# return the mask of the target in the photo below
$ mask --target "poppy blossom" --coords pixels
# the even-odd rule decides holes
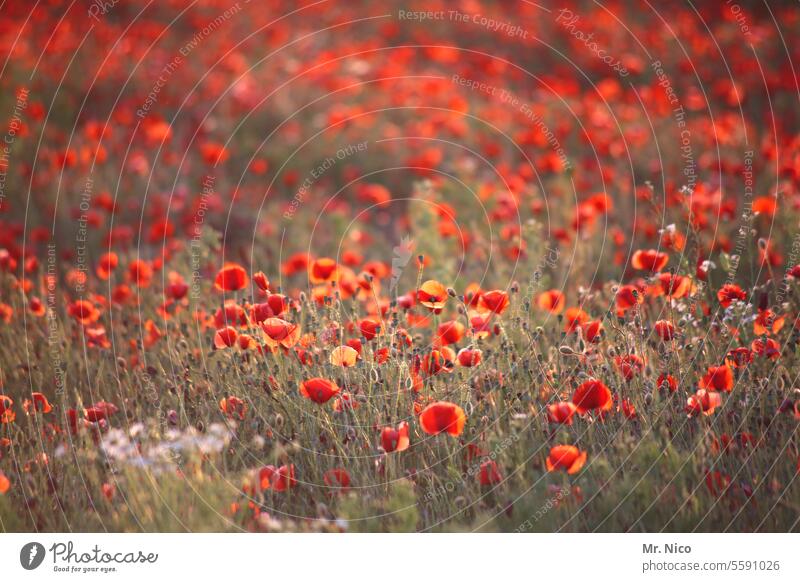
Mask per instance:
[[[269,281],[267,277],[263,272],[260,271],[252,275],[252,280],[261,291],[269,291]]]
[[[428,280],[421,285],[417,293],[417,298],[421,304],[431,310],[438,311],[444,307],[448,298],[447,289],[440,282],[433,280]]]
[[[32,392],[30,400],[25,400],[23,403],[23,407],[27,414],[35,414],[36,412],[40,412],[44,414],[50,413],[52,411],[52,407],[45,395],[39,392]]]
[[[457,360],[459,364],[464,367],[473,367],[479,365],[482,359],[482,351],[478,349],[464,348],[457,353]]]
[[[481,463],[477,477],[478,482],[483,486],[495,485],[502,481],[502,476],[495,461],[491,460]]]
[[[453,368],[455,357],[453,350],[446,346],[439,349],[435,349],[424,355],[421,359],[419,367],[426,375],[433,376],[443,372],[451,372]]]
[[[259,472],[259,484],[262,491],[271,490],[278,492],[283,492],[297,485],[297,480],[295,476],[295,468],[293,464],[288,465],[283,465],[277,468],[273,465],[268,465],[262,468]]]
[[[92,323],[98,320],[100,316],[100,313],[91,302],[84,300],[77,300],[69,305],[68,310],[69,315],[82,324],[87,324]]]
[[[581,324],[580,329],[581,329],[585,340],[591,343],[598,343],[603,339],[604,329],[601,320],[594,320]]]
[[[580,385],[576,390],[571,401],[576,405],[578,413],[583,414],[591,410],[596,410],[600,412],[611,410],[613,403],[610,389],[602,382],[596,379],[590,379]]]
[[[498,315],[503,313],[507,308],[509,304],[509,298],[507,292],[500,290],[493,290],[481,294],[478,305],[478,309],[482,311],[487,311]]]
[[[725,284],[718,290],[717,297],[721,305],[726,308],[730,306],[733,301],[738,301],[742,302],[746,300],[747,295],[738,285],[732,284]]]
[[[460,322],[456,320],[441,323],[437,330],[436,338],[440,346],[445,346],[457,343],[463,339],[465,332],[465,326]]]
[[[578,410],[576,405],[571,402],[561,402],[552,404],[547,407],[547,416],[550,423],[571,425],[573,421],[573,416]]]
[[[11,482],[1,470],[0,472],[0,494],[6,494],[10,488]]]
[[[584,324],[589,321],[590,318],[588,313],[577,307],[574,307],[567,309],[564,315],[564,329],[566,333],[571,333],[575,332]]]
[[[381,322],[373,319],[364,319],[359,322],[359,330],[364,338],[368,341],[370,341],[377,337],[381,332],[382,326]]]
[[[335,366],[350,367],[355,365],[359,354],[354,348],[345,345],[334,348],[329,357],[330,363]]]
[[[665,268],[669,259],[669,255],[650,249],[652,250],[639,250],[635,251],[632,257],[631,264],[635,269],[653,272],[659,272]]]
[[[700,387],[710,391],[720,391],[729,392],[733,389],[734,377],[731,368],[726,365],[716,366],[707,368],[707,372],[700,381]]]
[[[118,412],[118,408],[114,404],[103,401],[98,401],[90,407],[84,409],[84,417],[90,422],[97,422],[108,419],[111,416]]]
[[[620,356],[615,358],[615,362],[620,372],[626,381],[631,381],[636,376],[643,372],[645,363],[643,359],[639,356],[634,354]]]
[[[262,330],[265,343],[271,348],[275,348],[281,346],[285,348],[289,348],[295,345],[300,338],[301,331],[299,326],[288,322],[282,319],[273,317],[263,321],[260,325]]]
[[[672,376],[668,374],[662,373],[657,380],[657,386],[660,391],[665,389],[672,393],[676,392],[678,387],[678,383],[676,379]]]
[[[234,396],[230,396],[220,400],[219,405],[221,412],[230,418],[237,417],[241,420],[243,420],[247,411],[247,406],[243,400]]]
[[[640,289],[632,285],[623,285],[618,290],[615,299],[618,310],[618,314],[623,314],[627,311],[644,302],[644,296]]]
[[[671,273],[661,273],[658,277],[660,288],[663,294],[672,299],[679,299],[688,295],[692,286],[691,278]]]
[[[726,364],[733,368],[741,368],[745,367],[751,363],[753,359],[753,353],[746,347],[738,347],[740,348],[735,348],[729,351],[725,359]]]
[[[765,357],[769,359],[774,360],[780,356],[781,348],[780,344],[775,339],[763,337],[753,341],[750,346],[753,353],[759,356]]]
[[[386,453],[405,451],[410,445],[409,430],[409,426],[407,422],[401,422],[396,428],[390,427],[384,427],[381,432],[381,446]]]
[[[654,325],[654,329],[659,337],[664,341],[670,341],[674,339],[675,335],[675,330],[674,326],[671,322],[664,320],[658,320]]]
[[[316,377],[302,382],[300,386],[300,392],[303,397],[312,401],[318,404],[324,404],[340,392],[340,387],[332,381],[322,378]]]
[[[557,315],[563,311],[566,301],[564,294],[557,290],[550,290],[542,293],[537,297],[537,306],[541,309]]]
[[[552,472],[557,470],[561,470],[565,471],[569,474],[575,474],[583,467],[587,458],[587,453],[580,451],[577,447],[569,445],[558,445],[551,448],[548,456],[546,460],[546,466],[548,471]]]
[[[232,292],[240,290],[246,287],[248,282],[247,271],[241,266],[234,263],[227,263],[217,274],[215,280],[215,287],[219,290],[225,292]]]
[[[226,327],[215,332],[214,343],[215,348],[220,349],[230,348],[236,344],[238,334],[235,328],[231,327]]]
[[[439,401],[428,405],[419,415],[420,424],[425,433],[433,435],[445,432],[453,436],[459,436],[463,431],[466,421],[466,417],[462,408],[455,404],[450,402]]]
[[[690,396],[687,400],[686,410],[689,416],[700,414],[707,416],[713,414],[716,408],[721,405],[721,396],[718,392],[714,392],[700,388],[694,395]]]
[[[321,259],[314,260],[309,267],[309,279],[314,284],[326,283],[335,280],[337,277],[338,267],[337,262],[330,258],[319,258]]]
[[[6,424],[15,421],[16,415],[12,409],[13,405],[13,400],[9,397],[4,395],[0,395],[0,423]]]
[[[340,492],[346,492],[349,488],[351,481],[350,475],[344,468],[335,468],[325,472],[323,479],[325,483],[328,487],[336,489]]]

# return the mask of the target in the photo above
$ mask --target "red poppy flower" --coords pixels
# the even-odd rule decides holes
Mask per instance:
[[[302,396],[318,404],[323,404],[327,402],[333,397],[341,391],[340,387],[333,382],[323,378],[316,377],[305,381],[300,385],[300,392]]]
[[[674,339],[675,335],[675,330],[674,326],[671,322],[664,320],[659,320],[654,324],[654,328],[658,336],[664,341],[670,341]]]
[[[503,313],[507,308],[509,304],[509,299],[508,295],[505,291],[497,290],[481,293],[478,305],[479,310],[491,312],[499,315]]]
[[[464,348],[457,353],[457,359],[460,366],[467,367],[473,367],[479,365],[482,359],[482,351],[478,349]]]
[[[105,420],[117,412],[118,412],[118,408],[113,404],[103,401],[98,401],[90,407],[84,409],[84,417],[90,422],[98,422],[102,420]]]
[[[409,430],[409,426],[407,422],[401,422],[396,429],[391,427],[384,427],[381,432],[381,445],[385,453],[405,451],[410,445]]]
[[[604,329],[601,320],[595,320],[593,321],[588,321],[580,326],[585,340],[591,343],[598,343],[603,339]]]
[[[652,250],[638,250],[633,253],[631,264],[635,269],[653,272],[659,272],[665,268],[669,259],[669,255],[650,249]]]
[[[724,284],[717,293],[717,297],[721,305],[726,308],[729,307],[734,300],[745,302],[747,295],[738,285],[732,284]]]
[[[590,317],[585,311],[577,307],[573,307],[566,310],[564,317],[564,329],[566,333],[573,333],[584,324],[589,321]]]
[[[320,258],[312,262],[309,268],[309,275],[310,281],[314,284],[319,284],[336,280],[338,273],[338,267],[337,262],[330,258]]]
[[[687,399],[686,412],[691,416],[701,414],[708,416],[714,413],[715,409],[721,405],[721,396],[718,392],[714,392],[703,389],[699,389],[696,393]]]
[[[591,410],[596,410],[600,412],[611,410],[613,403],[610,389],[603,383],[596,379],[590,379],[580,385],[576,390],[571,401],[576,405],[578,413],[583,414]]]
[[[578,410],[575,404],[571,402],[559,402],[548,406],[547,411],[548,421],[551,423],[571,425],[573,421],[573,416]]]
[[[551,448],[546,463],[547,471],[565,470],[568,474],[575,474],[583,467],[587,458],[587,453],[580,451],[577,447],[569,445],[558,445]]]
[[[615,357],[615,363],[626,381],[632,380],[636,375],[641,374],[644,369],[645,362],[640,356],[633,354]]]
[[[103,280],[106,280],[110,278],[112,272],[117,268],[119,261],[117,254],[113,252],[109,252],[102,255],[99,260],[96,270],[98,277]]]
[[[502,481],[502,476],[495,461],[491,460],[481,463],[477,478],[478,482],[483,486],[487,486],[497,484]]]
[[[732,390],[734,382],[734,376],[732,371],[727,365],[708,367],[707,372],[700,381],[700,387],[710,391],[720,391],[729,392]]]
[[[453,436],[459,436],[463,431],[466,421],[466,417],[462,408],[453,403],[449,402],[439,401],[429,405],[420,413],[419,418],[422,429],[425,433],[433,435],[445,432]]]
[[[622,315],[627,311],[639,304],[644,303],[644,295],[640,289],[633,285],[623,285],[618,290],[616,297],[616,303],[618,310],[618,314]]]
[[[275,348],[281,346],[285,348],[289,348],[295,345],[300,338],[301,331],[299,326],[278,318],[270,318],[259,324],[264,334],[264,342],[271,348]]]
[[[45,395],[39,392],[33,392],[31,400],[25,400],[23,403],[23,407],[27,414],[35,414],[36,412],[40,412],[44,414],[50,413],[52,411],[52,407]]]
[[[678,387],[678,382],[673,376],[663,373],[657,378],[657,386],[660,391],[666,389],[672,393],[676,392]]]
[[[297,480],[295,476],[295,468],[293,464],[288,465],[283,465],[277,469],[274,465],[268,465],[259,471],[259,483],[262,491],[271,489],[277,492],[283,492],[297,485]]]
[[[436,339],[439,346],[445,346],[457,343],[463,339],[465,332],[465,326],[457,320],[452,320],[441,324],[438,328],[436,334]]]
[[[328,487],[337,489],[340,492],[346,492],[349,488],[351,482],[351,478],[348,472],[342,468],[337,468],[326,471],[323,476],[323,480]]]
[[[729,351],[725,359],[726,364],[734,368],[741,368],[745,367],[751,363],[753,359],[753,353],[746,347],[739,347]]]
[[[230,396],[220,400],[219,405],[221,412],[230,418],[237,417],[241,420],[243,420],[247,411],[247,406],[243,400],[234,396]]]
[[[554,314],[558,314],[562,312],[565,306],[566,300],[564,294],[557,290],[549,290],[540,294],[537,299],[537,304],[540,309]]]
[[[359,329],[362,335],[367,341],[371,341],[381,333],[382,326],[381,322],[373,319],[363,319],[359,324]]]
[[[781,348],[780,344],[775,339],[763,337],[753,341],[751,344],[751,349],[754,354],[773,360],[777,359],[780,356]]]
[[[220,349],[228,348],[234,346],[236,342],[238,334],[235,328],[231,327],[226,327],[215,332],[214,343],[215,348]]]
[[[248,282],[247,271],[241,266],[234,263],[226,263],[215,277],[215,286],[218,290],[226,292],[232,292],[240,290],[246,287]]]
[[[440,282],[433,280],[428,280],[422,284],[417,293],[417,298],[422,305],[433,311],[440,311],[445,305],[448,298],[447,289]]]
[[[96,321],[100,318],[100,313],[91,302],[84,300],[76,300],[68,306],[68,314],[80,323],[85,325]]]
[[[691,290],[692,284],[691,278],[670,273],[661,273],[658,277],[661,290],[664,295],[673,299],[679,299],[688,295]]]
[[[453,350],[446,346],[439,349],[435,349],[423,356],[420,362],[419,367],[427,376],[433,376],[443,372],[451,372],[453,368],[455,357]]]
[[[267,277],[263,272],[260,271],[252,275],[252,280],[261,291],[269,291],[270,286],[269,281]]]

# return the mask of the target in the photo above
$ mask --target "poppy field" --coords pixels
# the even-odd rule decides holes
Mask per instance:
[[[0,531],[27,532],[800,532],[800,281],[800,4],[786,1],[643,2],[430,0],[423,2],[197,0],[60,2],[0,2]]]

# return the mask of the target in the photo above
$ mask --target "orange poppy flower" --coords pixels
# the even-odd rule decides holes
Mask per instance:
[[[741,301],[745,301],[747,296],[745,292],[737,285],[733,284],[724,284],[717,293],[717,297],[721,305],[726,308],[729,307],[734,300]]]
[[[111,416],[118,412],[118,408],[114,404],[103,401],[98,401],[90,407],[84,409],[84,417],[90,422],[97,422],[108,419]]]
[[[278,318],[273,317],[263,321],[260,325],[264,335],[265,343],[272,349],[279,347],[289,348],[295,345],[300,337],[301,331],[299,326]]]
[[[660,391],[666,389],[672,393],[676,392],[678,387],[678,383],[676,379],[672,376],[667,374],[662,373],[657,380],[657,386]]]
[[[785,316],[778,316],[772,311],[768,309],[762,309],[754,321],[754,333],[757,335],[778,334],[783,327],[785,322]]]
[[[230,396],[220,400],[219,405],[221,412],[230,418],[237,416],[240,420],[244,420],[245,415],[247,411],[247,406],[243,400],[234,396]]]
[[[312,262],[309,268],[309,276],[311,283],[316,284],[330,282],[337,279],[338,271],[338,265],[332,258],[320,258]]]
[[[548,406],[547,410],[548,422],[553,423],[571,425],[573,421],[573,415],[577,412],[577,408],[575,404],[571,402],[559,402]]]
[[[604,329],[601,320],[595,320],[584,323],[580,326],[585,340],[591,343],[598,343],[602,340]]]
[[[539,308],[557,315],[563,311],[566,301],[564,294],[557,290],[549,290],[540,294],[537,299],[537,304]]]
[[[263,272],[260,271],[252,275],[252,280],[261,291],[269,291],[270,286],[269,281],[267,277]]]
[[[659,272],[665,268],[669,260],[669,255],[651,249],[649,250],[638,250],[633,253],[631,264],[635,269],[653,272]]]
[[[217,274],[215,280],[215,288],[224,292],[232,292],[240,290],[246,287],[248,282],[247,272],[243,267],[235,263],[226,263]]]
[[[573,333],[584,324],[589,321],[590,317],[585,311],[577,307],[573,307],[568,309],[567,309],[564,315],[564,329],[566,333]]]
[[[52,407],[45,395],[39,392],[33,392],[31,400],[25,400],[23,403],[23,407],[27,414],[35,414],[36,412],[40,412],[44,414],[50,413],[52,411]]]
[[[733,368],[741,368],[745,367],[751,363],[753,359],[753,355],[750,349],[744,347],[741,347],[730,350],[726,356],[725,361],[727,365]]]
[[[234,327],[226,327],[216,331],[214,338],[214,346],[218,349],[225,349],[234,346],[237,340],[238,333]]]
[[[349,346],[343,345],[333,349],[329,357],[330,363],[335,366],[347,367],[351,367],[355,365],[359,355],[355,349]]]
[[[153,276],[153,268],[148,262],[141,260],[135,260],[128,265],[128,274],[131,281],[136,285],[141,288],[149,287]]]
[[[409,426],[407,422],[401,422],[396,429],[391,427],[384,427],[381,432],[381,446],[386,453],[403,451],[409,448],[410,444],[409,431]]]
[[[29,302],[29,309],[32,314],[38,317],[44,316],[46,312],[46,308],[42,302],[38,297],[32,297]]]
[[[97,321],[100,316],[100,312],[91,302],[84,300],[77,300],[68,305],[68,314],[80,323],[85,325]]]
[[[428,376],[433,376],[442,372],[452,372],[455,356],[453,350],[446,346],[439,349],[435,349],[421,358],[420,366],[421,370]]]
[[[317,377],[302,382],[300,386],[300,392],[303,397],[312,401],[318,404],[324,404],[340,392],[340,387],[332,381],[323,378]]]
[[[433,280],[428,280],[422,284],[417,293],[417,298],[422,305],[433,311],[440,311],[445,305],[448,298],[447,289],[440,282]]]
[[[578,413],[583,414],[591,410],[597,410],[600,412],[611,410],[613,403],[610,389],[602,382],[596,379],[589,379],[578,387],[573,395],[572,402],[576,405]]]
[[[710,391],[718,391],[731,392],[734,382],[734,376],[732,370],[727,365],[708,367],[707,372],[700,381],[700,387]]]
[[[547,471],[565,470],[568,474],[576,474],[584,465],[587,458],[587,453],[580,451],[577,447],[569,445],[558,445],[551,448],[546,463]]]
[[[750,346],[752,351],[754,354],[774,360],[780,356],[781,346],[777,341],[771,338],[762,337],[753,341]]]
[[[687,399],[687,403],[686,410],[689,416],[700,414],[707,416],[713,414],[716,408],[721,405],[721,396],[718,392],[714,392],[703,389],[699,389],[696,393]]]
[[[478,306],[478,310],[485,311],[500,315],[506,310],[509,304],[509,298],[507,292],[500,290],[492,290],[494,291],[483,292],[480,296]]]
[[[688,295],[692,287],[692,283],[691,278],[670,273],[662,273],[657,276],[662,293],[671,299],[679,299]]]
[[[0,494],[6,494],[10,488],[11,482],[1,470],[0,472]]]
[[[441,401],[429,405],[420,413],[419,418],[421,426],[424,432],[428,434],[433,435],[445,432],[453,436],[459,436],[463,431],[466,421],[466,417],[462,408],[453,403]]]
[[[110,278],[112,272],[117,268],[119,261],[117,254],[113,252],[109,252],[102,255],[99,260],[96,268],[96,272],[99,278],[103,280],[106,280]]]
[[[436,340],[439,346],[445,346],[457,343],[463,339],[465,332],[465,326],[457,320],[441,323],[436,332]]]
[[[13,422],[15,420],[16,416],[12,409],[13,405],[13,400],[9,397],[4,395],[0,395],[0,423],[5,424]]]

